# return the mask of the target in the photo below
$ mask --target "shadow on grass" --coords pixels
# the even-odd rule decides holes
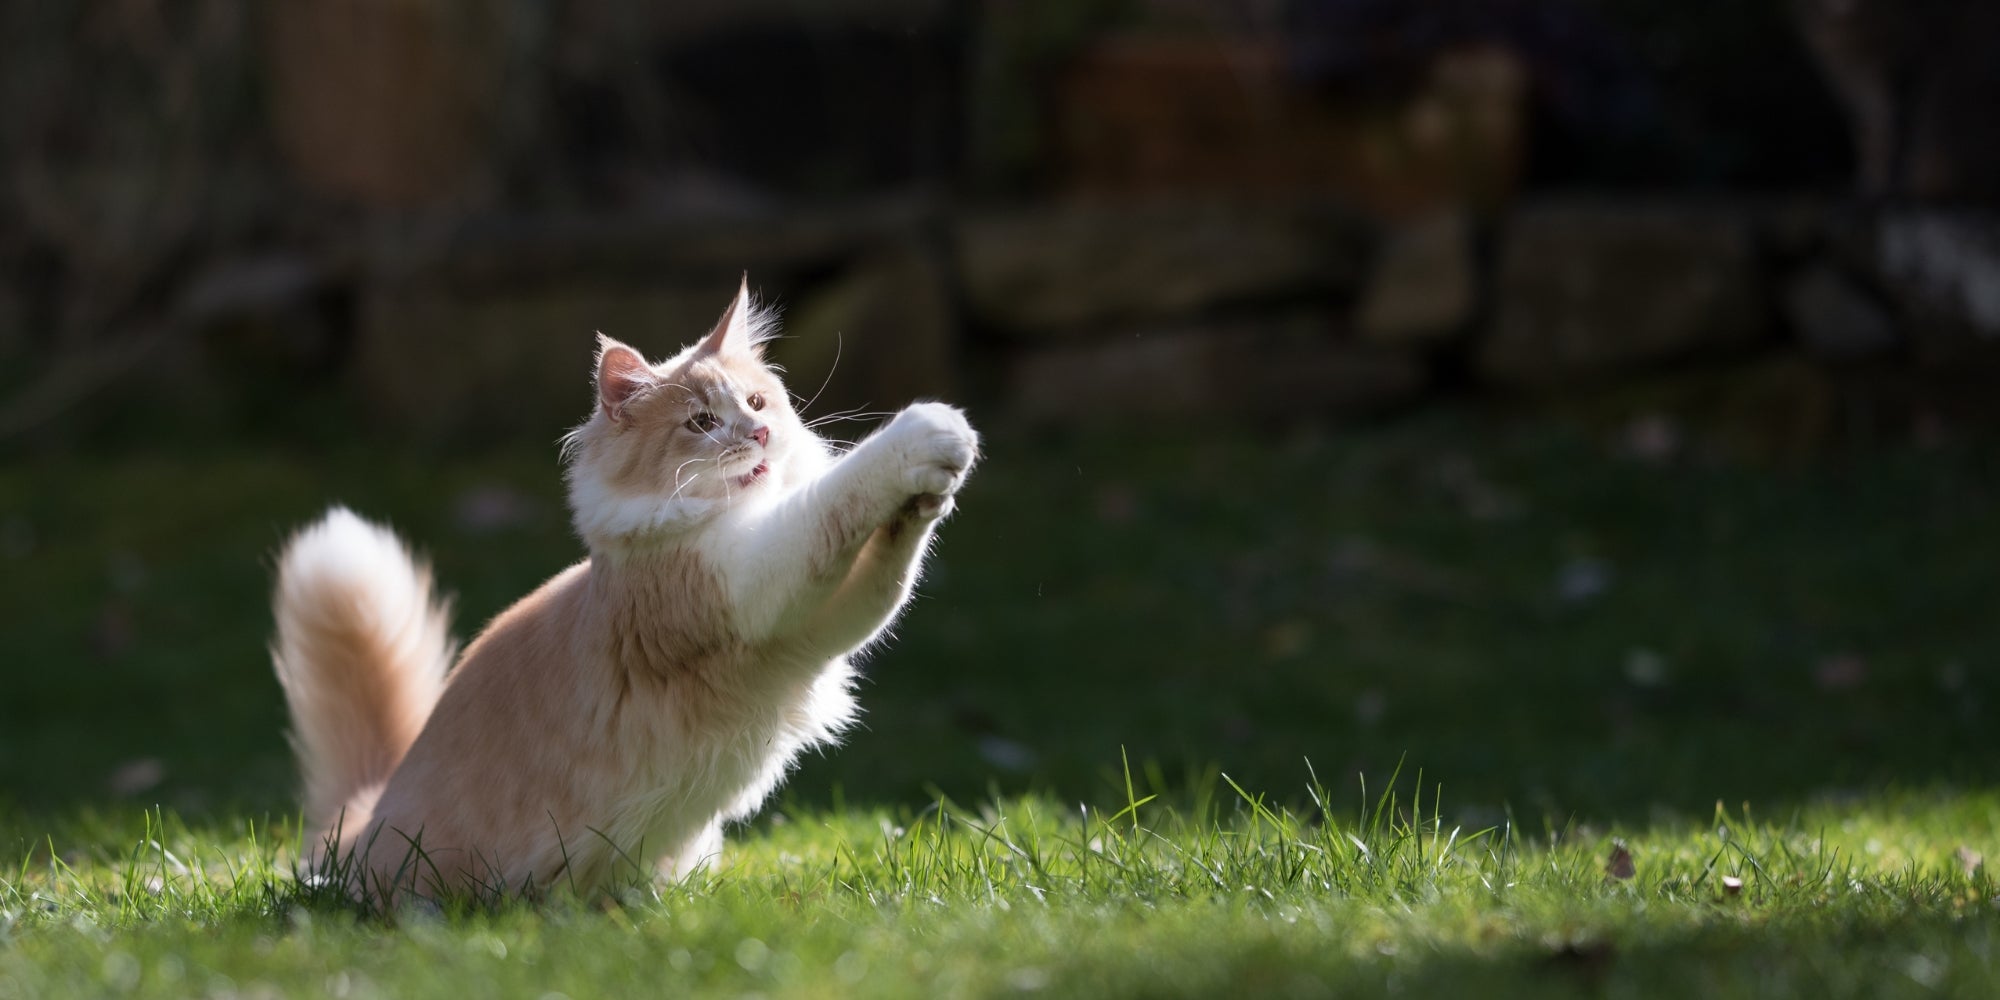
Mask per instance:
[[[1502,813],[1623,823],[1710,813],[1717,799],[1772,810],[1891,785],[1977,784],[1989,755],[2000,490],[1993,445],[1844,455],[1779,469],[1715,460],[1636,461],[1546,427],[1478,428],[1454,418],[1341,434],[1303,430],[1279,440],[1228,436],[1049,439],[1001,433],[943,537],[932,572],[890,646],[866,666],[864,727],[829,758],[808,760],[787,794],[799,802],[903,803],[1039,789],[1064,799],[1102,798],[1124,750],[1153,788],[1185,788],[1219,765],[1243,786],[1302,800],[1308,759],[1330,784],[1357,773],[1382,777],[1407,755],[1473,826]],[[0,708],[0,794],[19,818],[57,815],[93,803],[162,803],[193,818],[291,810],[282,703],[265,661],[269,555],[287,531],[337,499],[392,522],[434,556],[443,585],[458,592],[461,635],[580,554],[568,531],[552,452],[443,461],[359,453],[312,459],[234,453],[196,460],[47,461],[0,471],[0,607],[7,607],[8,693]]]
[[[1077,953],[1056,959],[1047,982],[1064,995],[1418,996],[1547,997],[1553,996],[1868,997],[1976,995],[1993,987],[1989,957],[2000,943],[2000,923],[1890,908],[1818,918],[1758,919],[1753,915],[1718,912],[1699,923],[1667,930],[1652,926],[1570,938],[1556,930],[1540,940],[1518,941],[1512,928],[1492,927],[1493,944],[1465,945],[1383,938],[1380,956],[1358,958],[1342,945],[1334,927],[1324,937],[1279,933],[1241,943],[1216,962],[1212,942],[1181,941],[1203,963],[1139,962],[1080,941]],[[1176,943],[1154,939],[1161,952],[1171,954]]]

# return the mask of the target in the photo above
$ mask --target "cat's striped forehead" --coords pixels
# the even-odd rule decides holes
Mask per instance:
[[[781,386],[776,376],[760,364],[709,356],[691,359],[677,366],[658,365],[655,370],[659,381],[658,395],[674,403],[711,405],[722,399],[739,399],[758,392],[769,392]]]

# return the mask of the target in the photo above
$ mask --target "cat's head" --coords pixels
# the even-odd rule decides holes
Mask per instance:
[[[596,405],[590,418],[566,439],[571,502],[578,531],[592,543],[609,543],[659,530],[672,530],[728,506],[753,502],[810,477],[824,461],[824,446],[795,413],[778,374],[764,361],[761,344],[773,335],[773,322],[752,303],[746,282],[711,332],[667,361],[652,364],[633,348],[600,334],[596,369]]]

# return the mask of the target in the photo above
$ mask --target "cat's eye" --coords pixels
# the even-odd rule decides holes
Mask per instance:
[[[708,433],[720,426],[720,421],[711,413],[705,411],[696,414],[687,420],[685,426],[697,433]]]
[[[763,409],[765,405],[765,400],[763,394],[759,393],[754,393],[748,397],[747,403],[752,411],[758,411]]]

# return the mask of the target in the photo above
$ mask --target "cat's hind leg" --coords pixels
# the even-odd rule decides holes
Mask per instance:
[[[681,881],[702,870],[714,871],[720,867],[723,846],[722,819],[718,817],[713,820],[685,846],[659,861],[657,873],[670,881]]]

